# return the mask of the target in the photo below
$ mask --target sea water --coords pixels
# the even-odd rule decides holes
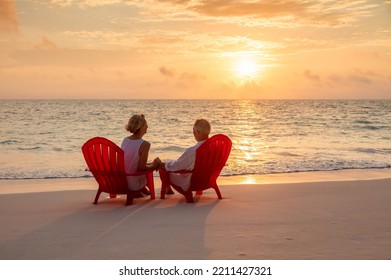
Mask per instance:
[[[132,114],[145,114],[149,127],[144,139],[151,143],[150,160],[158,156],[163,160],[176,159],[186,148],[195,144],[192,127],[196,118],[206,118],[211,122],[212,134],[224,133],[231,138],[233,145],[229,160],[222,172],[223,176],[351,169],[391,168],[391,100],[0,100],[0,179],[65,178],[78,178],[92,175],[85,171],[86,166],[80,147],[89,139],[96,136],[106,137],[119,145],[130,134],[123,128]]]

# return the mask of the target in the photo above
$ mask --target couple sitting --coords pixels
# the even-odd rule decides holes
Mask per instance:
[[[133,115],[124,128],[132,134],[128,137],[124,138],[121,147],[124,152],[125,169],[126,173],[130,173],[141,172],[151,170],[159,170],[160,177],[163,183],[167,182],[171,182],[185,191],[189,190],[190,184],[191,174],[168,173],[167,171],[188,170],[192,170],[194,167],[196,152],[197,148],[209,138],[211,127],[208,121],[204,119],[199,119],[194,123],[193,130],[194,139],[198,142],[194,146],[189,148],[176,160],[171,160],[163,163],[159,158],[155,158],[152,163],[148,163],[148,156],[150,148],[150,143],[141,138],[147,133],[148,125],[144,115]],[[147,190],[145,187],[147,181],[145,176],[127,176],[128,188],[133,191],[141,190],[142,193],[147,194]],[[169,183],[166,190],[166,194],[174,194]]]

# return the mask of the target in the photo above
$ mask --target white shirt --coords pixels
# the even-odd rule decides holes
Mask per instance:
[[[186,149],[184,153],[176,160],[167,161],[164,168],[168,171],[191,170],[193,170],[195,162],[197,148],[205,142],[205,140],[197,142],[193,147]],[[191,173],[187,174],[170,173],[170,179],[172,183],[176,185],[181,187],[185,192],[190,188]]]
[[[133,140],[126,137],[121,144],[121,148],[124,152],[124,157],[125,173],[134,173],[138,171],[138,165],[140,157],[139,152],[140,147],[144,140],[142,139]],[[127,176],[128,186],[129,190],[136,191],[142,188],[146,185],[147,181],[146,176],[142,175],[143,176]]]

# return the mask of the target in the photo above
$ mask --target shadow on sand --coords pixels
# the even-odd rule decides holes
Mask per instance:
[[[0,195],[0,222],[3,226],[0,238],[0,259],[104,259],[208,259],[210,252],[205,246],[205,230],[207,216],[220,201],[213,196],[203,196],[199,202],[197,197],[194,204],[185,203],[183,197],[177,194],[169,197],[164,200],[157,199],[152,201],[147,198],[136,199],[132,206],[124,206],[124,197],[113,199],[108,199],[103,196],[97,205],[89,204],[94,195],[93,191],[79,190],[69,191]]]

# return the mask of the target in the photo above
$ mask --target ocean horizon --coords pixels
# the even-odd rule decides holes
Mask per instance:
[[[143,138],[151,143],[149,159],[159,156],[162,160],[175,159],[187,148],[195,144],[192,132],[193,123],[198,118],[207,118],[212,126],[211,135],[221,133],[230,137],[233,143],[232,151],[226,167],[222,170],[222,176],[276,174],[282,173],[355,169],[391,168],[391,100],[385,99],[346,100],[308,99],[256,99],[252,100],[226,99],[140,99],[131,100],[121,99],[116,100],[106,99],[15,99],[1,101],[1,117],[0,148],[2,156],[0,160],[0,179],[30,179],[75,178],[91,177],[90,173],[84,171],[86,166],[80,147],[89,139],[96,136],[106,137],[119,145],[128,134],[123,128],[132,114],[145,114],[149,126],[148,132]]]

